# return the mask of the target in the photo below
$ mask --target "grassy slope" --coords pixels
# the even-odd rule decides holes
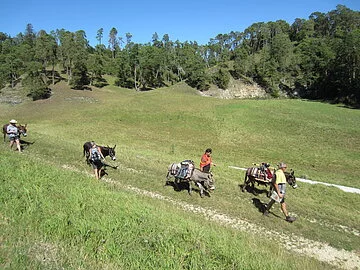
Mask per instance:
[[[253,203],[257,200],[268,202],[264,194],[241,193],[238,186],[243,180],[243,172],[228,168],[229,164],[244,167],[259,161],[269,161],[274,164],[283,159],[295,170],[297,175],[317,180],[352,186],[360,187],[356,174],[359,158],[359,128],[360,112],[326,104],[295,100],[220,100],[201,97],[181,84],[167,89],[139,93],[114,87],[88,92],[67,90],[59,83],[51,100],[24,104],[16,106],[0,105],[2,112],[1,119],[4,123],[13,118],[29,123],[29,141],[36,141],[26,151],[26,155],[36,159],[40,162],[48,162],[60,165],[65,164],[89,171],[81,158],[81,148],[84,141],[92,139],[104,144],[117,145],[119,171],[109,171],[111,178],[123,183],[158,192],[190,203],[208,206],[230,215],[252,221],[266,227],[270,226],[282,231],[296,233],[312,239],[326,242],[336,247],[352,250],[360,246],[360,239],[339,229],[343,226],[359,231],[359,211],[357,195],[344,193],[334,188],[301,184],[298,190],[289,190],[288,203],[290,211],[299,217],[299,221],[290,226],[280,218],[272,217],[265,220]],[[217,189],[212,198],[201,199],[197,196],[188,196],[183,192],[176,193],[169,187],[163,188],[165,172],[168,164],[190,158],[197,162],[203,150],[209,146],[214,149],[214,158],[218,166],[213,169],[217,180]],[[277,205],[273,211],[281,216]]]
[[[81,173],[63,169],[57,166],[56,162],[46,161],[41,162],[39,158],[26,154],[19,160],[18,153],[8,153],[0,158],[1,179],[0,194],[1,207],[0,218],[0,265],[2,269],[311,269],[329,269],[329,266],[307,258],[300,258],[283,250],[276,244],[208,222],[194,214],[185,213],[164,202],[140,196],[126,190],[97,181]],[[130,172],[126,177],[133,178]]]

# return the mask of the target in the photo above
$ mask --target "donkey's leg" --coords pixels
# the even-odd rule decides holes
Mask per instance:
[[[85,153],[86,162],[89,166],[90,164],[90,159],[89,161],[90,155],[91,154],[87,151],[85,151],[84,155]]]
[[[175,176],[174,180],[173,184],[174,182],[174,187],[176,191],[180,191],[179,184],[180,183],[176,177]]]
[[[203,195],[205,191],[207,193],[209,197],[211,197],[211,193],[210,195],[212,188],[210,184],[208,179],[207,179],[202,183],[199,184],[201,185],[203,190]]]
[[[200,195],[202,199],[204,196],[204,189],[203,185],[199,182],[198,182],[195,184],[199,187],[200,191]]]
[[[192,195],[192,190],[191,181],[188,181],[188,194],[191,195]]]
[[[250,181],[251,189],[251,193],[255,195],[258,195],[257,190],[259,190],[255,188],[255,186],[256,182],[259,186],[259,184],[255,178],[253,177],[251,177]]]
[[[169,176],[169,172],[168,172],[165,177],[166,181],[165,179],[165,183],[164,187],[168,185],[169,183],[169,179],[170,181]]]
[[[166,175],[166,181],[164,186],[165,186],[169,185],[170,175],[169,170]]]
[[[248,184],[248,176],[246,172],[244,182],[242,186],[242,192],[245,192],[246,188]]]

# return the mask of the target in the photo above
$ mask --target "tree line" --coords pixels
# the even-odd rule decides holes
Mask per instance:
[[[360,105],[360,12],[352,10],[343,5],[339,5],[328,13],[314,12],[306,19],[297,18],[291,25],[283,20],[272,22],[256,22],[241,32],[233,31],[226,34],[218,34],[205,45],[201,45],[194,41],[188,42],[172,41],[166,33],[161,39],[155,31],[152,37],[152,41],[145,44],[133,43],[131,33],[126,33],[124,37],[120,37],[116,28],[112,28],[107,36],[107,41],[102,27],[97,32],[97,43],[95,47],[90,46],[84,31],[71,32],[64,29],[57,29],[48,33],[43,30],[35,32],[31,24],[27,25],[24,33],[20,33],[14,38],[0,31],[0,87],[10,84],[13,88],[20,80],[33,100],[46,97],[49,93],[47,88],[59,80],[58,67],[66,76],[68,85],[75,89],[85,89],[92,86],[102,87],[108,83],[102,76],[106,74],[116,77],[115,85],[138,90],[158,88],[182,81],[199,90],[206,91],[212,83],[225,90],[231,78],[256,82],[275,98],[284,92],[288,95],[312,99],[320,99],[352,105]]]

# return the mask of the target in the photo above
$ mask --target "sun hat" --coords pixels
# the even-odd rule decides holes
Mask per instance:
[[[281,168],[286,168],[287,166],[287,164],[283,162],[280,162],[278,166],[281,170]]]
[[[14,119],[12,119],[12,121],[11,119],[9,123],[14,124],[16,124],[18,122]]]

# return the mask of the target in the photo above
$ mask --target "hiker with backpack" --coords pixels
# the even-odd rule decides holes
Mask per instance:
[[[104,157],[101,151],[99,145],[98,147],[94,141],[91,142],[90,156],[89,160],[91,165],[94,170],[95,177],[99,180],[101,177],[101,172],[104,165],[102,161],[103,158],[104,160]]]

